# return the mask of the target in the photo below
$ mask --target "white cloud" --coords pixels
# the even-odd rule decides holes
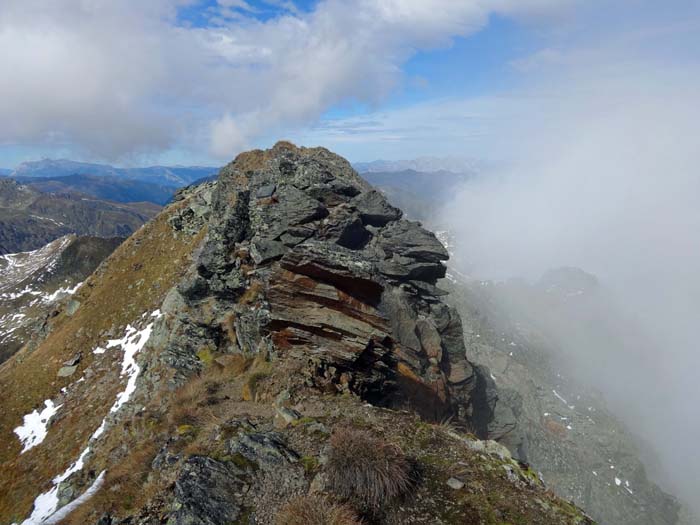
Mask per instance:
[[[524,57],[522,57],[511,62],[511,66],[521,72],[527,73],[540,70],[559,65],[565,65],[567,60],[566,56],[561,50],[550,48],[544,48]]]
[[[227,114],[212,123],[211,130],[211,148],[213,153],[218,156],[224,158],[232,151],[241,151],[247,147],[248,143],[239,126],[231,115]]]
[[[243,0],[221,0],[209,27],[191,27],[177,21],[178,7],[197,3],[193,0],[109,1],[62,0],[48,3],[38,0],[4,0],[0,8],[0,73],[6,80],[0,84],[0,142],[24,145],[49,144],[82,148],[93,155],[112,158],[189,143],[211,130],[207,146],[220,158],[230,158],[236,151],[228,151],[284,126],[311,123],[332,105],[350,100],[376,104],[385,98],[401,79],[401,65],[418,50],[448,45],[453,37],[468,35],[483,28],[492,12],[521,14],[560,9],[562,1],[530,0],[488,2],[484,0],[453,1],[449,0],[323,0],[311,13],[300,13],[292,3],[282,2],[286,14],[261,22],[247,16],[253,8]],[[220,16],[223,9],[239,14],[235,19]],[[206,145],[190,144],[195,149]]]

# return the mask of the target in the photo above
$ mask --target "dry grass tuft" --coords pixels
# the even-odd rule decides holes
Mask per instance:
[[[461,430],[454,424],[452,417],[447,417],[438,423],[432,424],[436,429],[442,432],[448,434],[453,433],[457,433]]]
[[[229,312],[224,318],[222,322],[222,329],[226,334],[229,341],[234,347],[238,347],[237,337],[235,325],[236,315],[234,312]]]
[[[280,510],[275,519],[275,525],[361,525],[362,523],[353,510],[348,505],[332,503],[326,497],[310,495],[312,496],[301,496],[289,502]]]
[[[242,355],[227,355],[225,359],[220,359],[216,365],[206,369],[192,378],[175,392],[172,405],[168,413],[168,420],[171,426],[192,425],[205,426],[212,423],[215,418],[207,407],[218,403],[217,396],[226,383],[231,382],[251,367],[251,359]]]
[[[242,393],[242,397],[244,401],[255,401],[259,385],[265,379],[270,376],[272,371],[270,364],[265,355],[259,355],[254,360],[248,371],[248,376],[243,386]]]
[[[330,447],[326,469],[330,489],[340,497],[354,503],[357,507],[370,511],[377,511],[406,492],[413,484],[411,463],[399,447],[384,440],[368,431],[347,427],[335,430],[330,439]]]

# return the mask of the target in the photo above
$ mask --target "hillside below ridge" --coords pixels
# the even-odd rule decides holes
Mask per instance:
[[[460,316],[444,302],[436,282],[445,275],[446,250],[433,234],[405,218],[340,157],[322,148],[301,148],[280,142],[269,150],[243,153],[221,170],[218,180],[180,191],[169,206],[121,245],[75,293],[76,310],[58,312],[47,325],[45,340],[24,349],[0,367],[0,389],[19,393],[2,404],[0,466],[9,475],[0,480],[0,522],[21,523],[169,524],[278,523],[298,498],[316,498],[362,516],[367,523],[592,523],[579,509],[548,492],[536,474],[495,442],[483,441],[491,418],[480,371],[467,359]],[[369,499],[342,490],[332,463],[349,437],[389,449],[407,477],[399,492],[381,491],[382,506],[367,506]],[[77,368],[71,379],[58,374],[67,361]],[[34,413],[47,420],[38,429],[31,427]]]
[[[12,254],[0,255],[0,364],[23,346],[35,338],[41,338],[43,334],[42,330],[48,320],[57,310],[62,301],[73,295],[82,283],[97,267],[124,239],[119,237],[103,238],[86,236],[82,237],[70,234],[56,240],[37,250]],[[77,308],[76,302],[71,302],[67,305],[70,310]]]
[[[103,237],[125,237],[132,233],[160,210],[160,206],[150,203],[121,203],[103,200],[86,195],[71,193],[42,193],[29,186],[18,183],[11,179],[0,179],[0,254],[8,254],[29,251],[41,248],[50,242],[69,234],[88,235]]]

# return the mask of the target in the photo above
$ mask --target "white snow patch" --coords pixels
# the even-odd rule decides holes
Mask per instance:
[[[568,403],[557,391],[553,389],[552,391],[555,396],[566,405],[568,405]]]
[[[620,486],[622,483],[622,481],[617,477],[614,478],[614,479],[616,486]]]
[[[74,473],[80,471],[84,466],[84,460],[90,450],[89,445],[83,451],[76,462],[60,475],[53,479],[53,487],[48,491],[39,495],[34,502],[34,507],[31,516],[23,521],[21,525],[33,525],[46,524],[48,519],[51,518],[59,504],[58,493],[59,484],[64,481]]]
[[[78,289],[82,286],[83,282],[77,284],[72,288],[64,288],[62,287],[58,289],[51,294],[47,294],[47,295],[43,297],[44,302],[49,303],[68,295],[72,295],[76,293]]]
[[[115,412],[125,403],[129,400],[136,388],[136,381],[140,372],[140,366],[136,363],[135,356],[144,346],[150,337],[154,323],[150,323],[147,327],[140,331],[128,324],[126,334],[122,339],[114,340],[109,340],[107,344],[107,349],[120,346],[124,352],[121,375],[128,375],[128,380],[124,391],[117,395],[117,399],[110,411]]]
[[[24,416],[22,425],[14,429],[14,432],[18,437],[24,447],[21,454],[42,443],[47,435],[47,426],[49,421],[62,405],[55,405],[51,399],[45,401],[45,408],[39,413],[36,409],[31,413]]]

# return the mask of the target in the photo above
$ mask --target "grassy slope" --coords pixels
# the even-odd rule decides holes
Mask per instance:
[[[62,407],[60,417],[52,426],[43,444],[20,456],[21,446],[12,430],[21,423],[23,415],[42,405],[45,399],[57,397],[61,388],[77,380],[93,361],[92,349],[105,343],[107,337],[120,336],[126,324],[159,307],[166,293],[177,281],[188,264],[193,248],[201,240],[202,234],[193,238],[183,234],[176,236],[166,220],[174,208],[170,207],[120,246],[86,283],[74,297],[83,304],[73,317],[61,314],[54,319],[52,333],[33,353],[23,350],[0,367],[0,392],[4,393],[0,421],[0,523],[8,523],[23,516],[29,509],[39,490],[48,488],[53,477],[63,471],[77,456],[113,402],[115,394],[121,389],[118,379],[120,352],[115,353],[113,367],[94,368],[92,377],[80,385],[86,389],[81,402]],[[83,359],[77,373],[70,379],[57,379],[56,374],[62,363],[78,351],[82,351]]]

